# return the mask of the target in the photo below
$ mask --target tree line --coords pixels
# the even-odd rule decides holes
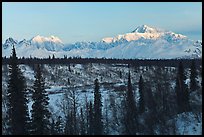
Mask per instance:
[[[17,63],[18,61],[18,64],[59,64],[68,64],[72,63],[77,64],[99,63],[108,64],[128,64],[132,66],[157,66],[161,67],[165,66],[174,67],[178,67],[179,62],[183,62],[182,63],[185,68],[191,66],[191,61],[194,60],[196,66],[198,66],[202,65],[202,59],[198,58],[192,59],[169,59],[121,59],[107,58],[109,59],[103,58],[89,58],[71,57],[67,58],[66,56],[63,58],[57,58],[53,55],[52,59],[49,55],[49,58],[39,58],[33,57],[27,58],[21,57],[23,58],[18,58]],[[2,64],[9,64],[11,59],[11,56],[10,58],[2,57]]]

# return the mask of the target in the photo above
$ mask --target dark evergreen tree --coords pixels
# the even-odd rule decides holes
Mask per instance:
[[[184,112],[189,110],[190,109],[189,100],[189,93],[187,84],[185,83],[186,77],[184,71],[183,65],[181,61],[179,64],[177,76],[176,83],[175,92],[176,90],[177,99],[178,109],[178,113]]]
[[[81,107],[80,111],[81,115],[80,128],[81,129],[80,132],[81,135],[85,135],[85,124],[83,112]]]
[[[74,135],[72,134],[71,133],[70,129],[72,128],[69,128],[73,125],[71,125],[70,116],[69,114],[66,118],[66,120],[64,132],[65,135]]]
[[[8,114],[8,109],[7,102],[8,104],[7,94],[6,90],[2,87],[2,135],[8,135],[9,134],[8,127],[8,123],[9,119]],[[4,74],[2,72],[2,78]]]
[[[140,76],[139,83],[139,97],[140,95],[139,102],[139,112],[142,113],[145,111],[145,106],[144,102],[145,104],[144,99],[144,84],[142,76]]]
[[[54,53],[52,59],[55,59],[55,56]]]
[[[89,106],[88,119],[88,126],[89,124],[88,129],[88,135],[94,135],[94,120],[93,115],[94,117],[93,112],[93,108],[92,103],[90,100]]]
[[[119,125],[119,118],[118,114],[119,108],[118,109],[117,105],[120,105],[116,103],[116,98],[113,94],[109,94],[109,103],[110,101],[109,108],[107,109],[111,110],[112,115],[111,120],[111,122],[109,122],[110,126],[114,128],[112,129],[116,129],[117,128],[116,125]]]
[[[68,129],[69,133],[68,135],[74,135],[75,133],[75,127],[74,123],[75,125],[74,120],[73,112],[71,110],[69,117],[69,124],[70,122],[69,127],[69,131]]]
[[[72,110],[73,109],[72,113],[73,125],[73,131],[74,135],[77,135],[79,133],[77,123],[77,105],[76,94],[75,96],[76,92],[74,91],[72,91],[73,106]]]
[[[198,75],[196,67],[195,62],[196,61],[192,60],[191,68],[190,72],[191,70],[190,79],[190,90],[193,91],[197,90],[199,88],[197,78]]]
[[[48,109],[49,102],[48,101],[49,99],[48,94],[45,90],[45,84],[44,79],[42,75],[41,70],[39,65],[37,65],[35,77],[35,80],[33,88],[34,89],[33,93],[32,98],[34,102],[32,106],[32,112],[31,110],[32,116],[32,134],[39,135],[43,135],[50,134],[49,132],[50,128],[49,126],[50,124],[49,119],[51,114]]]
[[[131,75],[130,77],[130,72],[129,70],[128,81],[128,88],[125,103],[126,101],[126,108],[125,123],[125,134],[130,135],[136,135],[137,131],[138,122],[137,119],[137,111],[136,104],[132,88],[131,77],[130,79]]]
[[[101,95],[99,89],[99,84],[98,79],[96,79],[94,85],[95,83],[94,96],[94,134],[97,135],[101,135],[103,134],[103,130],[102,115],[102,108]]]
[[[104,127],[103,125],[104,129],[103,130],[105,135],[108,135],[110,131],[109,129],[110,127],[110,121],[108,117],[109,103],[108,104],[109,100],[107,97],[106,99],[104,99],[103,105],[104,103],[103,110],[103,123]],[[113,120],[112,118],[111,120]]]
[[[68,77],[68,85],[72,84],[70,83],[70,79]]]
[[[176,95],[177,99],[176,97],[177,101],[177,103],[178,113],[184,112],[182,111],[183,109],[182,102],[183,98],[182,94],[180,90],[181,90],[181,83],[178,76],[177,75],[176,82],[176,88],[175,86]]]
[[[155,112],[152,112],[155,118],[154,119],[153,123],[157,123],[158,127],[159,126],[158,130],[159,130],[161,134],[168,134],[167,127],[167,119],[173,114],[175,114],[174,111],[170,111],[170,105],[172,110],[175,107],[171,106],[172,102],[172,99],[170,102],[170,99],[172,92],[170,91],[171,89],[170,79],[173,74],[169,74],[168,69],[164,67],[157,66],[154,70],[153,77],[151,77],[152,81],[150,82],[152,86],[154,93],[154,98],[155,102],[156,110]],[[156,113],[156,117],[155,115]]]
[[[70,72],[71,72],[70,63],[68,67],[69,71]]]
[[[85,101],[84,99],[85,103],[84,101],[85,105],[84,115],[85,123],[85,130],[87,131],[85,131],[88,136],[89,134],[89,130],[88,132],[89,128],[89,104],[86,93],[84,97],[85,97]]]
[[[73,113],[71,110],[70,113],[68,115],[65,127],[65,134],[68,135],[74,135],[75,133],[74,134],[75,130],[74,132],[74,126]]]
[[[128,70],[130,68],[130,64],[128,64]]]
[[[8,123],[10,134],[15,135],[24,135],[29,134],[29,119],[27,103],[28,100],[26,99],[27,95],[26,90],[26,82],[24,77],[17,63],[18,60],[16,54],[14,46],[13,47],[12,52],[12,56],[10,57],[9,72],[8,91]]]
[[[119,75],[119,77],[122,78],[122,72],[120,70]]]
[[[148,85],[149,86],[145,89],[148,90],[145,92],[149,92],[147,94],[148,99],[146,103],[147,103],[148,111],[148,115],[145,119],[145,124],[147,128],[146,134],[150,135],[154,135],[155,134],[154,129],[155,126],[158,120],[158,118],[156,108],[156,103],[154,97],[152,93],[152,90],[150,86]]]

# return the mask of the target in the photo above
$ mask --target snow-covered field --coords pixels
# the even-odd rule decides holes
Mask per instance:
[[[177,131],[176,134],[181,135],[202,135],[202,113],[198,113],[197,115],[193,113],[189,112],[190,113],[185,113],[179,114],[175,117],[176,123],[176,127]]]
[[[126,91],[127,85],[129,68],[125,65],[118,66],[105,64],[92,64],[94,63],[82,65],[80,64],[70,64],[70,66],[62,65],[42,65],[43,74],[45,81],[46,90],[49,95],[49,108],[52,113],[54,117],[61,116],[63,119],[65,115],[62,107],[62,103],[66,100],[65,93],[76,92],[76,99],[78,106],[78,112],[81,107],[85,108],[86,102],[92,101],[93,103],[94,97],[94,81],[96,78],[99,80],[100,92],[101,92],[103,109],[102,110],[104,118],[107,112],[109,120],[111,120],[112,115],[110,107],[110,99],[113,95],[116,103],[119,107],[121,102],[124,97],[124,92]],[[176,134],[181,135],[185,134],[188,135],[198,135],[202,134],[202,112],[197,115],[193,113],[185,113],[179,114],[173,117],[176,122]],[[138,83],[140,75],[142,74],[144,79],[148,79],[151,73],[151,72],[140,67],[140,70],[136,71],[135,68],[130,68],[132,84],[135,97],[137,103],[139,99],[138,96]],[[26,77],[28,89],[30,89],[34,82],[34,71],[32,66],[20,65],[20,67],[25,77]],[[4,93],[7,87],[8,69],[6,66],[2,66],[2,89]],[[29,101],[28,105],[29,111],[31,111],[33,102],[29,95]],[[111,129],[111,134],[119,134],[117,130]],[[171,86],[174,87],[175,86],[175,82],[172,81]],[[172,80],[175,78],[175,75],[171,75]],[[186,80],[187,84],[189,84],[189,79]],[[70,83],[67,82],[69,78]],[[199,76],[199,82],[201,79]],[[202,101],[203,100],[197,100]]]

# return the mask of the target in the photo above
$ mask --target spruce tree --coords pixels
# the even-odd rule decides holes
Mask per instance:
[[[85,124],[83,112],[82,107],[80,110],[81,115],[80,128],[81,129],[80,133],[81,135],[85,135]]]
[[[145,111],[144,97],[144,84],[142,76],[140,76],[139,83],[139,97],[140,95],[139,102],[139,112],[142,113]]]
[[[155,126],[158,120],[158,114],[156,109],[156,105],[155,98],[152,93],[152,90],[149,84],[147,84],[146,92],[148,92],[147,95],[148,98],[146,103],[148,108],[148,114],[145,119],[145,123],[147,128],[147,133],[145,133],[149,135],[153,135],[155,134],[154,129]]]
[[[68,85],[72,84],[70,83],[70,79],[68,77]]]
[[[193,59],[191,64],[191,68],[190,72],[191,70],[190,79],[190,90],[193,91],[197,90],[199,88],[197,78],[198,74],[197,73],[195,62]]]
[[[95,83],[94,96],[94,134],[97,135],[101,135],[103,134],[103,130],[102,115],[102,108],[101,95],[99,89],[99,84],[98,79],[96,79],[94,85]]]
[[[69,68],[69,72],[71,72],[71,68],[69,63],[68,70]]]
[[[55,59],[55,55],[53,53],[52,59]]]
[[[175,89],[177,97],[178,111],[178,113],[184,112],[189,110],[190,109],[189,100],[189,93],[187,84],[185,83],[186,77],[184,71],[183,65],[182,62],[180,62],[178,68],[177,78],[176,81],[176,85]]]
[[[72,109],[68,114],[67,118],[66,119],[65,130],[65,134],[68,135],[74,135],[75,134],[74,131],[74,125],[73,114]]]
[[[128,81],[128,88],[126,98],[126,108],[125,123],[125,134],[132,135],[136,135],[137,131],[138,122],[137,119],[137,111],[136,104],[132,88],[131,77],[130,79],[131,75],[130,77],[130,72],[129,70]]]
[[[29,134],[29,127],[28,129],[29,119],[27,103],[28,101],[26,97],[26,82],[24,77],[20,69],[19,68],[17,61],[18,61],[17,58],[14,46],[13,47],[12,51],[12,55],[10,58],[11,60],[9,66],[9,72],[8,91],[8,123],[10,134],[15,135],[24,135]]]
[[[119,71],[119,77],[122,78],[122,73],[123,72]]]
[[[50,124],[49,119],[51,114],[50,113],[48,109],[49,102],[48,101],[49,99],[48,94],[45,90],[45,84],[44,79],[42,75],[41,70],[39,65],[37,65],[35,77],[35,80],[33,88],[34,90],[32,96],[32,98],[34,102],[32,106],[32,134],[39,135],[44,135],[49,134],[50,127],[49,126]]]
[[[93,108],[91,100],[89,104],[88,118],[88,126],[89,124],[88,129],[88,135],[94,135],[94,120],[93,115],[94,117],[93,112]]]

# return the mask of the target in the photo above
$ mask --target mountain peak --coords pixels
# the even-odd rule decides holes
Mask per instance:
[[[5,43],[15,43],[16,45],[17,41],[10,37],[7,39],[6,39]]]
[[[163,29],[153,27],[146,25],[140,25],[142,26],[138,26],[135,30],[130,33],[128,33],[116,36],[117,37],[110,37],[104,38],[101,40],[107,43],[109,43],[118,41],[123,40],[128,41],[137,40],[141,38],[148,39],[156,39],[161,37],[166,31],[162,30]]]
[[[41,43],[45,42],[49,41],[47,42],[61,43],[62,44],[63,43],[58,37],[51,35],[50,37],[46,37],[38,35],[34,37],[30,40],[37,43]]]
[[[18,42],[19,41],[12,39],[14,38],[8,37],[10,38],[6,39],[5,43],[3,45],[4,49],[8,48],[9,47],[15,46]]]
[[[162,30],[157,28],[146,25],[140,25],[142,26],[138,26],[134,31],[131,32],[134,33],[155,33],[163,31]]]

